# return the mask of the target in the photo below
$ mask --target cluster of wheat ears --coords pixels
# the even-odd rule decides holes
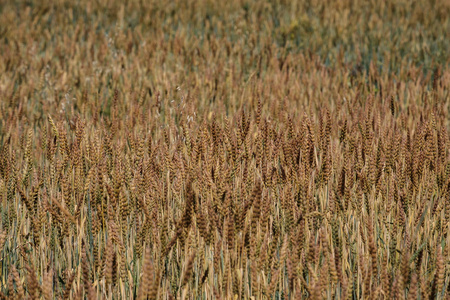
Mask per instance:
[[[450,5],[444,1],[391,2],[330,1],[227,1],[130,1],[125,4],[113,1],[2,3],[0,11],[0,299],[434,299],[450,299],[450,217],[449,54],[444,51],[450,42],[443,37],[450,26]]]

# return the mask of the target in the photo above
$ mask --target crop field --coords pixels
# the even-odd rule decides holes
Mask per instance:
[[[450,299],[450,2],[445,0],[387,1],[340,0],[258,1],[251,0],[95,1],[0,1],[0,299],[435,299]]]

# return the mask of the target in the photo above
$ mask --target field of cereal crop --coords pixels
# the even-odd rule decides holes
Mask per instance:
[[[450,299],[450,2],[445,0],[337,1],[175,0],[171,1],[39,0],[35,1],[0,1],[0,299],[421,299]]]

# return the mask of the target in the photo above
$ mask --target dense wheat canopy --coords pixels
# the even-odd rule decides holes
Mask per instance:
[[[67,1],[0,1],[0,298],[13,299],[450,299],[450,145],[449,126],[450,2],[437,0],[397,1],[253,1],[249,0],[213,1]]]

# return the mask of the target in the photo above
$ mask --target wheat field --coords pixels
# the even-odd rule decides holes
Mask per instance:
[[[450,145],[449,126],[450,2],[442,0],[336,1],[175,0],[171,1],[36,1],[0,1],[0,299],[450,299]]]

